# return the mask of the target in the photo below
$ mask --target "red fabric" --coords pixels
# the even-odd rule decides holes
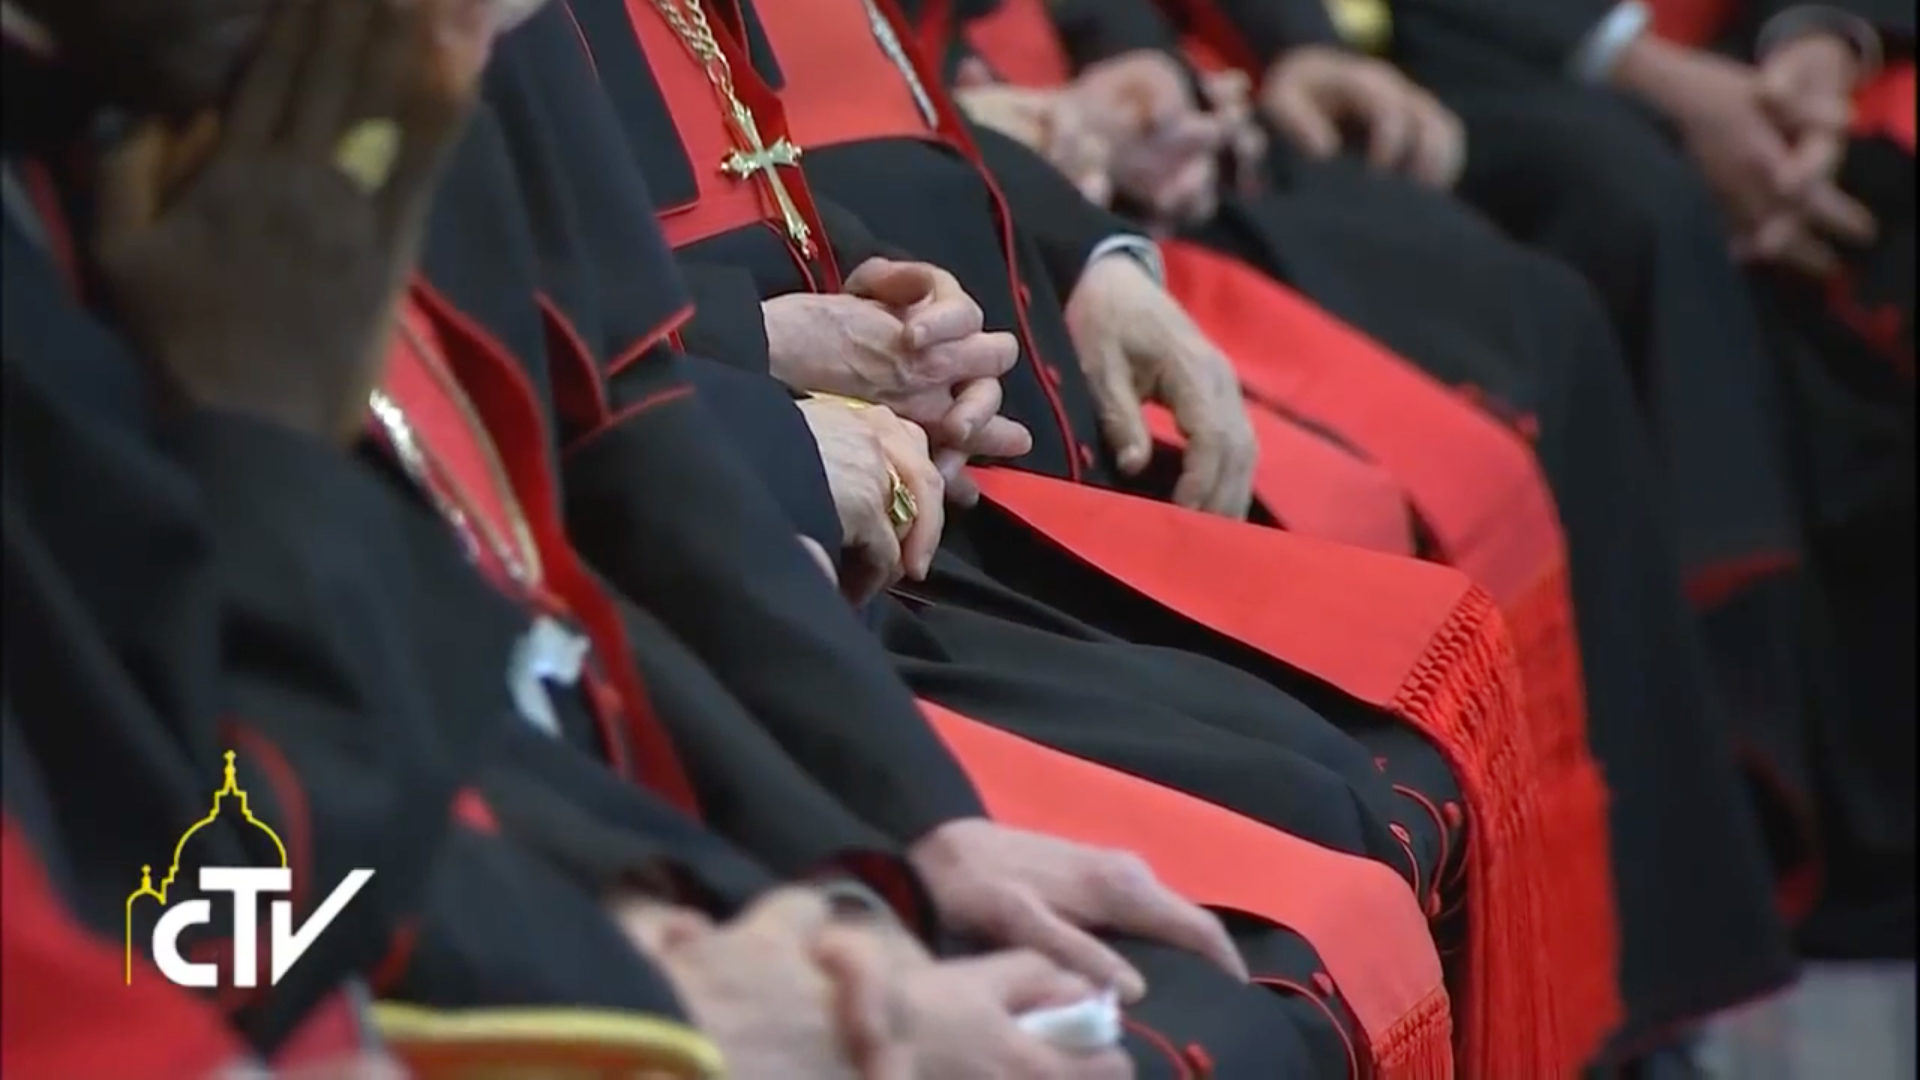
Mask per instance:
[[[996,10],[987,16],[970,21],[962,30],[969,44],[1001,78],[1010,83],[1033,87],[1050,87],[1065,84],[1072,79],[1072,67],[1043,0],[1001,0]]]
[[[548,440],[540,408],[523,371],[497,341],[422,282],[416,282],[402,316],[421,339],[442,349],[448,376],[467,394],[482,428],[477,431],[431,370],[437,359],[416,353],[404,335],[397,338],[382,385],[404,409],[423,449],[457,490],[457,501],[466,513],[488,517],[497,536],[514,536],[508,500],[516,500],[541,560],[542,577],[528,600],[551,611],[573,616],[592,640],[594,661],[583,677],[594,701],[613,766],[689,813],[698,815],[698,801],[665,729],[651,711],[646,691],[631,663],[621,618],[600,583],[585,570],[567,537],[547,456]],[[504,585],[507,579],[488,543],[474,545],[479,561],[493,580]],[[500,491],[485,454],[489,442],[496,450],[512,491]]]
[[[1659,36],[1682,44],[1702,46],[1719,36],[1738,11],[1738,0],[1651,0],[1654,30]]]
[[[737,148],[736,133],[723,123],[678,123],[679,136],[691,160],[699,191],[692,203],[659,209],[662,229],[675,248],[727,232],[743,220],[767,220],[776,224],[782,221],[767,178],[735,178],[718,167]],[[718,118],[719,99],[706,73],[649,0],[626,0],[627,16],[675,121],[712,112]],[[751,112],[764,143],[770,145],[783,136],[802,141],[790,132],[781,99],[766,85],[724,24],[715,20],[712,26],[714,39],[727,58],[737,98]],[[819,271],[827,288],[838,289],[840,277],[815,206],[797,167],[777,167],[779,178],[811,230],[815,249],[813,260],[793,252],[802,267]]]
[[[1863,137],[1880,136],[1893,140],[1912,154],[1916,146],[1916,76],[1914,63],[1909,60],[1888,67],[1857,90],[1855,101],[1855,133]]]
[[[1388,1075],[1431,1077],[1451,1076],[1450,1019],[1440,963],[1420,905],[1396,872],[1373,860],[1342,854],[1263,826],[1208,803],[1021,739],[923,701],[922,710],[968,771],[993,819],[1095,845],[1125,848],[1145,858],[1161,879],[1197,903],[1251,913],[1296,931],[1313,943],[1362,1029],[1372,1035],[1416,1029],[1425,1044],[1417,1065],[1388,1070]]]
[[[1392,713],[1439,747],[1465,794],[1475,851],[1468,863],[1470,908],[1463,1067],[1473,1076],[1554,1076],[1569,1065],[1555,962],[1562,959],[1547,908],[1562,897],[1548,887],[1565,856],[1550,843],[1544,812],[1566,813],[1562,792],[1537,767],[1540,760],[1521,710],[1519,676],[1504,627],[1490,598],[1457,572],[1437,565],[1370,553],[1012,470],[974,469],[985,496],[1078,558],[1171,610]],[[1369,1049],[1383,1069],[1421,1052],[1384,1031],[1368,1030]]]
[[[1390,554],[1413,555],[1414,547],[1408,505],[1399,483],[1381,467],[1353,456],[1297,423],[1251,403],[1247,412],[1260,448],[1254,476],[1256,498],[1287,530]],[[1156,404],[1146,407],[1147,427],[1157,442],[1177,449],[1187,445],[1170,410]]]
[[[1489,590],[1500,604],[1516,645],[1543,797],[1560,804],[1562,812],[1543,821],[1543,842],[1555,857],[1534,863],[1541,887],[1553,894],[1544,946],[1556,955],[1556,988],[1565,1003],[1565,1060],[1572,1065],[1596,1048],[1619,1018],[1616,966],[1617,946],[1604,789],[1587,740],[1584,689],[1561,526],[1550,494],[1527,442],[1401,359],[1247,264],[1177,240],[1163,246],[1170,288],[1202,327],[1231,356],[1250,401],[1277,403],[1361,448],[1399,483],[1437,543],[1439,557]],[[1478,1002],[1461,1002],[1462,1014],[1473,1018]]]
[[[245,1058],[247,1051],[214,1007],[170,984],[136,949],[132,985],[126,983],[120,946],[103,941],[75,922],[57,897],[35,852],[11,819],[0,822],[0,1029],[0,1075],[28,1080],[107,1080],[135,1075],[163,1080],[199,1080]]]

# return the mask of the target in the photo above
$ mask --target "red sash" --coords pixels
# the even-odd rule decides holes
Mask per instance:
[[[495,584],[543,614],[565,618],[583,628],[593,647],[582,677],[612,767],[693,815],[699,806],[668,734],[653,716],[630,654],[617,609],[578,559],[566,537],[548,458],[544,422],[524,373],[489,334],[442,299],[423,281],[416,282],[400,315],[412,333],[397,335],[381,387],[403,412],[427,467],[426,482],[465,514],[486,522],[486,533],[474,522],[466,538],[480,568]],[[516,582],[485,536],[513,537],[516,526],[511,509],[517,502],[543,567],[538,581]],[[448,388],[448,379],[464,391],[476,415],[470,419]],[[510,491],[499,489],[488,448],[496,449]],[[415,340],[441,355],[423,355]]]
[[[1161,879],[1177,884],[1190,899],[1209,906],[1255,914],[1291,929],[1311,941],[1364,1033],[1391,1033],[1406,1042],[1427,1040],[1441,1051],[1419,1069],[1391,1070],[1403,1075],[1447,1075],[1450,1016],[1440,965],[1420,905],[1397,873],[1375,860],[1335,852],[1183,794],[1024,740],[924,701],[921,707],[954,754],[970,764],[975,784],[993,819],[1095,845],[1129,850],[1146,859]]]

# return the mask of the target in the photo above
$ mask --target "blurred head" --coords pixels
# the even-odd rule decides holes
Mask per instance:
[[[407,2],[403,0],[4,0],[44,28],[63,62],[87,77],[114,105],[136,112],[188,115],[219,103],[256,46],[274,14],[287,4]],[[499,27],[509,28],[533,14],[546,0],[487,0]]]

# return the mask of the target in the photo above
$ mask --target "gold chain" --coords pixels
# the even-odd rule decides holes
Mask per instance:
[[[730,104],[737,99],[729,61],[715,38],[703,6],[699,0],[653,0],[655,6],[667,23],[698,61],[707,69],[707,73],[716,88]]]
[[[369,400],[371,412],[386,431],[405,472],[431,496],[442,516],[471,541],[475,533],[482,535],[514,580],[530,588],[542,579],[541,559],[521,505],[496,447],[469,398],[421,335],[403,320],[398,329],[461,413],[480,444],[496,490],[510,518],[512,541],[500,535],[493,522],[483,513],[471,513],[431,482],[426,455],[403,408],[383,390],[373,390]],[[448,473],[447,482],[457,488],[459,480]]]

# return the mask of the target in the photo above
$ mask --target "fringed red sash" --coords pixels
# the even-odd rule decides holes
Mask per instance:
[[[1545,817],[1536,872],[1551,899],[1545,931],[1564,1014],[1565,1065],[1578,1064],[1619,1021],[1616,931],[1604,786],[1588,743],[1585,695],[1562,531],[1554,503],[1530,449],[1521,438],[1387,350],[1324,313],[1298,294],[1232,258],[1178,241],[1163,245],[1171,290],[1233,361],[1249,399],[1277,403],[1363,449],[1399,482],[1433,536],[1440,560],[1463,571],[1498,600],[1512,635],[1526,693],[1526,714],[1536,756],[1530,768],[1556,812]],[[1471,1018],[1484,1003],[1469,1000],[1461,1004]]]
[[[1596,1047],[1618,1019],[1617,947],[1603,781],[1587,747],[1584,691],[1562,537],[1556,510],[1529,449],[1519,439],[1400,360],[1248,266],[1175,241],[1164,246],[1171,290],[1234,361],[1256,414],[1262,401],[1279,404],[1363,449],[1397,481],[1434,532],[1442,557],[1491,591],[1507,616],[1524,682],[1534,754],[1527,771],[1556,812],[1544,819],[1536,853],[1523,859],[1552,898],[1541,946],[1553,954],[1564,1025],[1556,1061],[1571,1068]],[[1039,0],[1004,0],[995,16],[968,24],[968,39],[1001,73],[1060,73],[1067,65],[1055,30]],[[1502,1013],[1501,1005],[1468,997],[1468,1034],[1481,1030],[1471,1018]],[[1314,532],[1280,514],[1294,530],[1337,540],[1339,534]],[[1019,47],[1004,57],[991,49],[1008,41]],[[1287,341],[1284,353],[1272,350],[1273,341]],[[1505,1037],[1486,1028],[1488,1040]]]
[[[496,536],[513,536],[514,525],[508,508],[517,500],[544,571],[536,583],[514,583],[486,542],[470,545],[483,572],[498,586],[521,597],[537,610],[567,617],[581,626],[594,647],[583,677],[612,767],[695,816],[699,804],[667,732],[651,711],[646,692],[633,665],[618,611],[579,560],[566,536],[547,455],[547,442],[540,408],[523,371],[493,337],[422,282],[416,281],[399,315],[414,334],[397,336],[381,386],[403,410],[414,438],[452,490],[463,513],[486,518]],[[429,366],[443,359],[449,376],[473,404],[479,430],[456,405]],[[484,455],[487,442],[496,448],[511,491],[501,491]],[[441,357],[425,356],[412,345],[415,339],[443,352]]]
[[[1451,1022],[1441,969],[1423,911],[1398,874],[1375,860],[1339,853],[1253,822],[1214,805],[1028,741],[923,701],[921,707],[953,753],[969,764],[976,787],[993,819],[1091,844],[1127,849],[1146,859],[1158,876],[1198,903],[1258,915],[1309,939],[1363,1031],[1382,1037],[1392,1048],[1376,1077],[1409,1079],[1451,1077]]]
[[[1547,890],[1548,875],[1563,856],[1548,841],[1546,814],[1565,812],[1544,790],[1533,740],[1522,718],[1519,676],[1501,618],[1491,598],[1456,571],[1437,565],[1365,552],[1012,470],[976,469],[985,496],[1076,557],[1169,609],[1398,716],[1440,748],[1463,791],[1470,821],[1468,978],[1463,1067],[1472,1076],[1554,1076],[1567,1065],[1548,905],[1566,899]],[[1394,1044],[1394,1032],[1366,1032],[1376,1058]]]

